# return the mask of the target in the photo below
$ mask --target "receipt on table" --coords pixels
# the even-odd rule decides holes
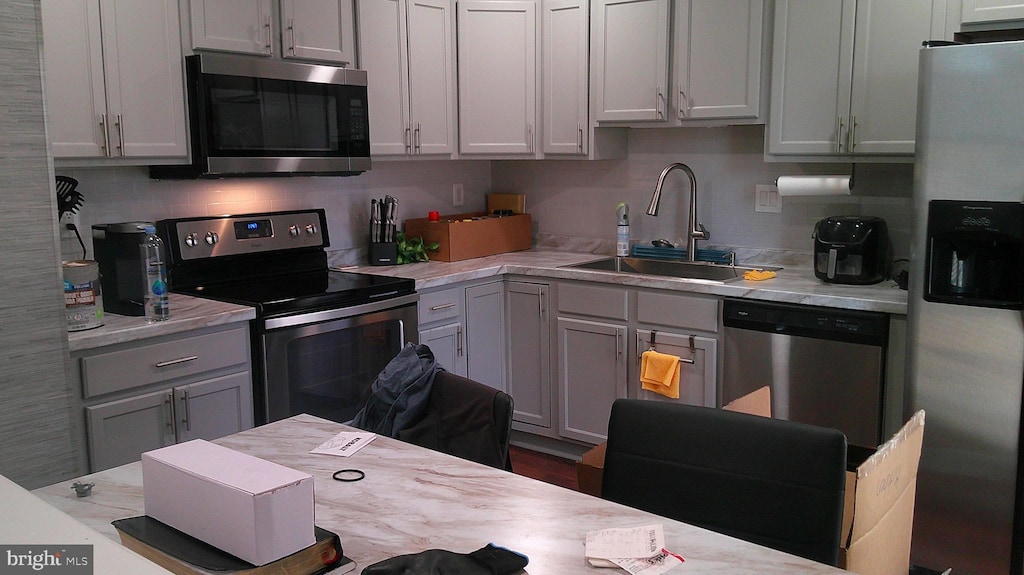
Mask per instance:
[[[325,454],[345,457],[350,456],[373,440],[376,434],[365,432],[340,432],[332,438],[310,451],[310,453]]]
[[[628,528],[614,528],[590,532],[586,534],[585,554],[588,559],[593,558],[609,559],[614,558],[647,558],[659,553],[665,546],[663,524],[652,524],[644,526]]]

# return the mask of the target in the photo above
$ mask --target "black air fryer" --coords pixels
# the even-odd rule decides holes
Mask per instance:
[[[814,275],[825,282],[862,285],[878,283],[886,279],[890,265],[890,242],[886,223],[882,218],[863,216],[831,216],[816,223],[814,235]]]

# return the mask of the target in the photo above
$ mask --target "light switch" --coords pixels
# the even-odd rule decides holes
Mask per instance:
[[[776,185],[755,185],[755,212],[778,213],[782,213],[781,199]]]

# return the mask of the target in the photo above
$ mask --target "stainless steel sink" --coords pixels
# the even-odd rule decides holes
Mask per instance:
[[[677,278],[716,283],[726,283],[743,279],[744,272],[752,270],[776,271],[783,268],[775,267],[747,267],[698,261],[694,262],[626,257],[612,257],[594,261],[563,266],[568,268]]]

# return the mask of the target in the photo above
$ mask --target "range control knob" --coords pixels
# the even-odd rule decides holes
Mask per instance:
[[[219,242],[219,234],[215,232],[208,232],[205,237],[205,243],[210,246],[213,246]]]
[[[313,224],[309,224],[305,226],[306,233],[311,236],[316,235],[317,231],[317,227]]]
[[[188,234],[185,238],[184,243],[187,247],[192,248],[196,247],[199,242],[198,238],[198,234],[193,232]]]
[[[289,233],[291,237],[298,237],[300,233],[299,227],[295,225],[291,225],[289,228]]]

